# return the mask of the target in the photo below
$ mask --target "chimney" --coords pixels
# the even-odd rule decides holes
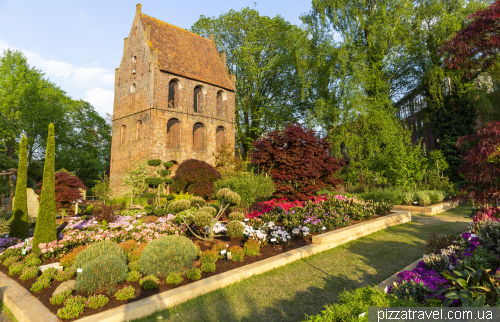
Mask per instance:
[[[139,14],[141,13],[141,8],[142,6],[139,2],[136,6],[136,13],[140,13]]]
[[[236,77],[233,73],[231,76],[231,81],[236,88]]]
[[[209,37],[211,41],[215,42],[214,38],[214,34],[210,34]]]
[[[223,63],[225,67],[226,65],[226,54],[227,53],[223,52],[220,54],[221,58],[221,59]]]
[[[145,37],[147,41],[150,41],[150,35],[151,27],[149,24],[147,27],[146,25],[145,32]]]

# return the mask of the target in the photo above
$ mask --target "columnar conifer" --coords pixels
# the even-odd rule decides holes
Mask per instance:
[[[27,139],[24,135],[21,140],[20,152],[15,195],[15,199],[13,212],[12,223],[11,221],[9,236],[23,239],[28,237],[29,231],[29,220],[27,202]]]
[[[33,242],[33,251],[39,252],[38,243],[46,243],[54,241],[57,237],[56,232],[56,228],[55,191],[55,150],[54,127],[52,122],[49,127],[45,160],[44,168],[43,183],[40,200],[40,206],[36,224]]]

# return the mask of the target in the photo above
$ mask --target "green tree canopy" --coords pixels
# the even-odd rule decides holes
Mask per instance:
[[[216,17],[207,17],[203,16],[192,26],[191,31],[203,36],[207,37],[211,34],[215,34],[215,41],[220,51],[227,54],[226,64],[229,71],[236,76],[236,129],[237,141],[243,148],[245,154],[251,148],[251,144],[264,133],[280,127],[289,122],[294,121],[301,117],[305,109],[306,102],[303,98],[301,78],[298,68],[297,57],[300,53],[301,44],[306,40],[306,35],[303,30],[286,21],[280,16],[272,17],[262,16],[254,9],[244,8],[240,11],[231,10]]]
[[[0,58],[0,167],[6,167],[16,163],[16,152],[18,151],[21,134],[25,134],[28,138],[27,151],[28,173],[28,185],[33,187],[42,179],[44,159],[47,142],[46,130],[49,124],[53,122],[58,131],[57,139],[56,162],[57,168],[63,168],[76,173],[85,184],[91,187],[102,171],[106,170],[109,163],[111,134],[111,126],[101,117],[97,113],[89,103],[79,100],[74,100],[58,87],[46,79],[41,71],[29,66],[26,57],[19,51],[5,50]]]

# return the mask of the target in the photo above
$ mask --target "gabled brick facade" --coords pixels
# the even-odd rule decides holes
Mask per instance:
[[[113,112],[113,128],[110,175],[111,186],[115,196],[123,195],[126,189],[121,183],[123,176],[134,162],[151,158],[158,158],[164,161],[174,161],[177,165],[190,158],[206,161],[213,165],[214,161],[213,154],[221,144],[229,144],[234,152],[235,138],[235,96],[234,92],[235,78],[229,74],[225,64],[225,54],[220,55],[213,39],[207,39],[188,31],[150,17],[141,13],[141,5],[138,4],[133,24],[128,38],[125,38],[124,53],[119,67],[115,73],[115,94]]]

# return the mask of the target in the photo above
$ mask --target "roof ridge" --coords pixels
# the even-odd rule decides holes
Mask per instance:
[[[211,41],[211,40],[202,36],[192,32],[188,30],[177,26],[153,17],[145,14],[144,13],[140,13],[141,16],[145,16],[160,23],[168,25],[176,28],[184,32],[186,32],[199,37],[205,40]]]

